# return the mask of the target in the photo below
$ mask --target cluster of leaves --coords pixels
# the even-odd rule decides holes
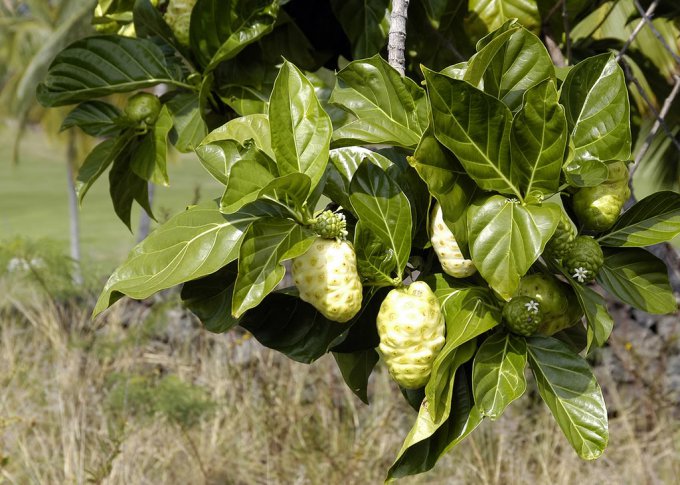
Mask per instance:
[[[605,344],[613,325],[602,296],[565,275],[585,315],[585,322],[551,336],[518,337],[503,330],[500,313],[527,273],[560,273],[560,267],[540,258],[575,190],[601,184],[607,177],[609,163],[629,160],[631,150],[630,107],[623,73],[611,53],[590,57],[569,69],[557,70],[538,36],[511,20],[478,41],[474,55],[467,61],[436,70],[421,68],[426,88],[391,68],[379,55],[351,61],[336,74],[328,70],[305,74],[293,61],[268,60],[267,47],[296,35],[296,26],[277,2],[236,1],[220,6],[234,15],[215,15],[216,1],[198,0],[191,14],[190,46],[180,45],[159,11],[147,0],[137,0],[131,10],[137,37],[97,36],[73,44],[56,58],[37,97],[50,106],[79,103],[64,124],[106,138],[92,152],[79,173],[80,197],[108,167],[114,209],[128,225],[133,200],[148,208],[146,181],[168,182],[165,159],[168,139],[180,150],[194,150],[203,166],[225,188],[221,197],[177,214],[140,243],[108,280],[94,311],[97,315],[124,295],[139,299],[183,283],[181,298],[211,332],[224,332],[240,324],[263,344],[301,362],[311,362],[332,351],[349,387],[366,402],[368,378],[378,360],[375,318],[385,292],[410,277],[424,280],[434,289],[446,321],[446,343],[434,362],[430,382],[421,390],[403,392],[419,416],[388,476],[397,477],[429,470],[440,456],[464,439],[486,417],[495,419],[526,390],[525,366],[531,367],[539,391],[576,452],[585,459],[598,458],[608,442],[607,415],[600,389],[581,351]],[[663,263],[641,247],[669,240],[680,232],[680,195],[667,192],[651,195],[628,210],[610,230],[594,235],[607,252],[597,281],[618,299],[650,313],[666,313],[677,309]],[[364,288],[363,308],[347,325],[329,321],[297,296],[296,288],[277,289],[285,274],[284,262],[304,253],[317,236],[310,228],[317,208],[329,204],[344,211]],[[460,281],[443,275],[429,244],[428,215],[432,199],[437,199],[463,253],[472,259],[480,274]],[[156,124],[141,129],[100,97],[162,84],[168,86]],[[373,49],[345,29],[357,54]],[[235,75],[240,71],[261,77],[257,88]]]

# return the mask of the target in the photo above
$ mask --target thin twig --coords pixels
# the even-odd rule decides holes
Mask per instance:
[[[568,15],[567,4],[566,2],[562,2],[562,18],[564,30],[565,38],[566,60],[568,66],[572,64],[571,42],[570,33],[570,27]]]
[[[654,0],[645,12],[641,12],[642,17],[627,40],[624,44],[622,48],[619,52],[616,58],[617,61],[621,59],[621,58],[642,29],[644,25],[648,20],[648,18],[652,15],[658,4],[658,0]]]
[[[554,39],[553,39],[552,35],[547,26],[543,29],[544,33],[544,42],[551,58],[556,67],[565,67],[567,64],[564,55]]]
[[[666,99],[658,116],[651,130],[647,136],[643,145],[636,156],[634,163],[630,168],[631,178],[639,162],[649,148],[661,125],[664,124],[664,120],[670,109],[676,97],[680,91],[680,76],[674,76],[675,82],[672,91]]]
[[[669,53],[670,53],[677,63],[680,63],[680,56],[677,55],[668,44],[662,34],[658,30],[655,26],[650,16],[651,15],[644,11],[641,5],[638,0],[635,0],[635,5],[639,12],[643,16],[643,20],[647,22],[649,27],[657,38],[664,46]],[[653,2],[657,4],[657,1]]]
[[[390,21],[390,27],[388,37],[388,62],[394,68],[403,76],[405,73],[405,57],[404,53],[405,49],[407,12],[409,3],[409,0],[394,0]]]
[[[556,3],[546,15],[544,19],[543,20],[543,24],[547,24],[548,21],[552,16],[565,2],[564,0],[560,0],[560,1]]]

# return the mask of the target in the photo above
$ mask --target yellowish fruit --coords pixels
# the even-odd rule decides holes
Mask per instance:
[[[431,242],[434,249],[445,273],[456,278],[464,278],[470,276],[477,271],[472,261],[464,257],[456,240],[453,234],[444,221],[441,207],[439,203],[436,203],[431,218]]]

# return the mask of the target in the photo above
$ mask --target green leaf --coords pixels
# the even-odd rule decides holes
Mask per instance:
[[[424,90],[409,78],[403,77],[383,59],[378,55],[365,59],[351,62],[337,74],[338,82],[328,100],[356,117],[333,132],[333,142],[337,145],[375,144],[389,144],[414,149],[428,124],[428,108]]]
[[[571,139],[574,145],[574,165],[586,160],[596,160],[605,161],[630,159],[631,151],[630,113],[627,87],[623,71],[618,65],[614,54],[607,53],[589,58],[579,63],[570,70],[562,86],[560,101],[565,108]]]
[[[468,174],[481,189],[516,195],[521,198],[520,190],[510,178],[511,171],[510,148],[510,132],[512,117],[510,110],[499,100],[475,88],[466,82],[452,79],[444,75],[423,68],[431,106],[435,135],[439,141],[456,155]]]
[[[455,377],[449,418],[442,423],[434,423],[425,403],[421,405],[416,422],[404,442],[396,460],[388,472],[388,480],[424,472],[433,468],[439,458],[458,444],[473,431],[481,422],[483,418],[474,405],[469,379],[469,371],[464,367],[459,367]]]
[[[407,198],[399,187],[381,168],[366,159],[357,169],[350,184],[350,199],[354,212],[364,230],[372,232],[389,252],[393,267],[400,282],[410,254],[411,244],[411,233],[412,225],[410,205]]]
[[[234,140],[243,145],[249,140],[253,140],[255,146],[267,154],[272,159],[276,159],[271,146],[270,124],[267,115],[261,114],[255,114],[236,118],[210,132],[201,143],[201,146],[213,143],[222,140]]]
[[[198,279],[184,283],[181,292],[181,298],[184,305],[198,317],[206,330],[215,333],[225,333],[239,323],[239,319],[235,318],[231,315],[231,308],[234,285],[237,274],[237,263],[233,262],[212,274]]]
[[[148,194],[148,182],[133,172],[132,164],[138,151],[141,146],[140,140],[133,140],[133,142],[127,145],[115,159],[112,167],[109,173],[109,191],[115,212],[124,224],[131,230],[131,211],[134,201],[138,202],[151,218],[154,218],[150,205]]]
[[[427,400],[430,417],[433,423],[442,423],[449,417],[451,409],[451,402],[455,381],[454,377],[460,365],[468,361],[474,356],[477,349],[477,343],[474,339],[466,342],[458,346],[450,346],[445,345],[434,361],[431,376],[425,387],[425,395]]]
[[[357,269],[362,278],[364,285],[378,287],[393,286],[397,284],[399,280],[397,274],[397,262],[395,258],[394,252],[390,250],[379,236],[375,234],[373,230],[366,228],[360,221],[355,225],[354,238],[354,246],[357,259]]]
[[[583,160],[576,162],[569,160],[564,167],[564,174],[569,185],[576,187],[593,187],[601,184],[606,181],[609,173],[606,163],[598,160]],[[573,151],[570,156],[573,160]]]
[[[271,180],[266,186],[262,188],[258,194],[258,199],[265,199],[282,206],[291,211],[291,214],[298,214],[302,215],[305,210],[305,203],[308,199],[311,188],[311,181],[308,175],[298,173],[291,173]]]
[[[628,249],[606,250],[604,264],[597,276],[598,283],[623,302],[651,314],[665,314],[675,312],[678,308],[668,277],[668,270],[664,262],[646,250],[638,248],[630,248]]]
[[[494,420],[499,418],[510,403],[523,395],[527,385],[524,371],[527,361],[527,352],[525,339],[508,333],[496,333],[485,340],[475,356],[473,367],[473,389],[475,404],[483,415],[487,416]]]
[[[585,314],[587,326],[587,330],[586,351],[588,352],[593,344],[598,347],[602,347],[608,339],[613,329],[614,322],[611,316],[608,312],[606,302],[602,296],[590,288],[579,284],[572,278],[565,274],[576,295],[580,305]]]
[[[241,319],[240,325],[251,333],[263,345],[278,351],[292,359],[304,363],[310,363],[327,353],[331,345],[340,334],[347,330],[347,325],[326,319],[311,305],[301,300],[294,288],[278,291],[270,294],[256,307],[246,312]]]
[[[290,220],[273,218],[263,218],[254,222],[247,230],[240,248],[238,277],[236,279],[232,304],[232,316],[239,318],[245,311],[255,307],[278,285],[285,275],[285,267],[280,263],[301,255],[310,247],[316,237],[314,233],[295,222]]]
[[[227,180],[225,190],[220,203],[220,210],[224,213],[231,213],[236,211],[244,205],[257,199],[260,191],[276,178],[276,165],[262,152],[256,148],[252,143],[247,146],[239,148],[237,158],[225,159],[225,176]],[[213,147],[218,145],[227,146],[237,142],[225,141],[208,146]],[[202,159],[206,159],[204,152]]]
[[[323,175],[328,161],[329,149],[332,127],[330,119],[316,97],[314,87],[294,65],[285,61],[276,79],[270,100],[269,117],[271,128],[271,141],[280,174],[301,173],[308,175],[312,183],[311,188],[315,187]]]
[[[495,195],[475,201],[469,208],[467,215],[470,255],[478,271],[495,291],[508,301],[519,286],[520,279],[543,252],[545,245],[554,232],[560,217],[561,209],[557,204],[546,203],[541,206],[523,206],[500,195]]]
[[[494,31],[509,19],[518,19],[523,26],[532,30],[536,30],[540,28],[541,20],[536,0],[469,0],[468,9],[472,25],[471,29],[477,32],[485,33]]]
[[[527,90],[524,96],[524,103],[512,122],[510,143],[513,178],[526,196],[535,191],[548,195],[558,191],[562,165],[567,141],[567,126],[563,108],[558,102],[558,94],[553,80],[546,80]]]
[[[330,150],[329,156],[332,167],[330,167],[328,180],[324,191],[333,201],[346,208],[351,210],[351,204],[349,200],[350,187],[350,183],[357,169],[362,162],[367,159],[381,168],[386,171],[392,166],[392,162],[387,158],[374,151],[361,147],[343,147]]]
[[[279,7],[279,2],[275,0],[197,0],[191,15],[190,34],[190,41],[191,47],[201,65],[205,67],[204,71],[211,71],[219,64],[234,57],[248,45],[271,31],[277,18]]]
[[[150,40],[109,35],[101,35],[86,38],[75,42],[58,54],[50,66],[45,81],[38,86],[37,93],[38,101],[45,106],[50,107],[72,104],[116,93],[133,91],[162,83],[183,86],[181,72],[177,67],[169,65],[161,49]]]
[[[482,83],[484,74],[491,63],[510,37],[522,27],[514,20],[507,20],[501,27],[485,36],[477,43],[476,47],[478,52],[470,58],[462,73],[457,69],[446,69],[441,72],[455,79],[464,80],[476,87],[482,87]]]
[[[368,380],[373,370],[379,359],[379,354],[373,349],[368,349],[351,353],[339,353],[333,352],[333,356],[340,370],[344,380],[353,393],[366,404],[369,404],[367,390]]]
[[[536,381],[540,395],[551,411],[558,424],[574,449],[582,459],[591,460],[598,458],[606,447],[609,435],[607,413],[601,390],[587,362],[580,356],[572,351],[564,344],[556,339],[548,337],[532,337],[527,339],[528,360]]]
[[[423,181],[427,184],[430,194],[436,198],[442,207],[445,219],[454,224],[464,213],[476,191],[475,185],[467,175],[460,163],[443,145],[438,142],[434,135],[433,128],[429,125],[419,143],[413,156],[408,159],[410,165],[414,167]]]
[[[171,134],[171,140],[176,149],[184,153],[193,151],[197,147],[207,134],[207,127],[203,120],[200,112],[198,95],[194,92],[180,92],[167,101],[166,105],[173,117],[173,130]]]
[[[495,45],[486,47],[476,55],[482,58],[484,49],[493,48],[496,52],[484,72],[483,79],[484,92],[491,94],[505,103],[513,112],[518,110],[521,106],[524,93],[533,86],[547,80],[555,81],[555,73],[552,61],[544,45],[538,37],[524,28],[521,28],[511,34],[503,44],[497,50]],[[476,61],[471,61],[471,69],[476,69]],[[554,104],[558,103],[556,92],[554,98]]]
[[[137,37],[143,38],[146,37],[154,37],[162,39],[165,43],[179,50],[184,54],[186,49],[178,43],[169,25],[164,21],[163,16],[159,10],[151,4],[150,0],[136,0],[133,7],[134,31]]]
[[[385,45],[389,28],[390,0],[331,0],[331,5],[335,16],[342,26],[352,46],[352,58],[357,59],[362,59],[379,53]]]
[[[137,299],[143,299],[161,290],[211,274],[237,258],[243,235],[252,223],[260,217],[258,213],[251,213],[245,208],[241,212],[229,215],[221,214],[215,202],[191,207],[185,211],[176,215],[160,226],[132,250],[125,263],[116,269],[107,282],[98,300],[93,313],[94,317],[124,295]]]
[[[163,106],[155,124],[147,134],[142,139],[138,147],[135,151],[132,157],[131,167],[133,172],[143,179],[159,185],[169,185],[169,179],[167,169],[167,142],[168,134],[172,126],[172,119],[166,106]]]
[[[639,201],[624,213],[609,231],[597,240],[602,246],[626,247],[643,247],[670,241],[680,234],[680,194],[668,191],[661,191],[653,194]]]
[[[63,120],[60,130],[61,131],[77,126],[87,134],[94,137],[99,137],[116,136],[127,126],[122,118],[120,110],[116,107],[108,103],[101,101],[89,101],[80,104],[71,111]]]

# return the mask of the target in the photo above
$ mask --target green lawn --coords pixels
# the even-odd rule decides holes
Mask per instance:
[[[67,249],[69,233],[65,156],[65,147],[50,141],[40,132],[28,132],[21,143],[21,158],[18,166],[11,166],[11,152],[14,130],[3,127],[0,131],[0,224],[0,241],[22,235],[33,239],[48,238],[61,241]],[[105,173],[88,193],[81,209],[81,241],[84,256],[113,265],[118,264],[125,256],[134,243],[135,237],[115,215],[108,191],[108,177]],[[220,196],[220,185],[205,172],[194,155],[175,155],[169,162],[170,187],[157,187],[153,207],[156,217],[161,221],[182,210],[187,203],[193,199],[198,189],[201,200]],[[133,209],[133,229],[136,234],[140,210],[136,205]]]

